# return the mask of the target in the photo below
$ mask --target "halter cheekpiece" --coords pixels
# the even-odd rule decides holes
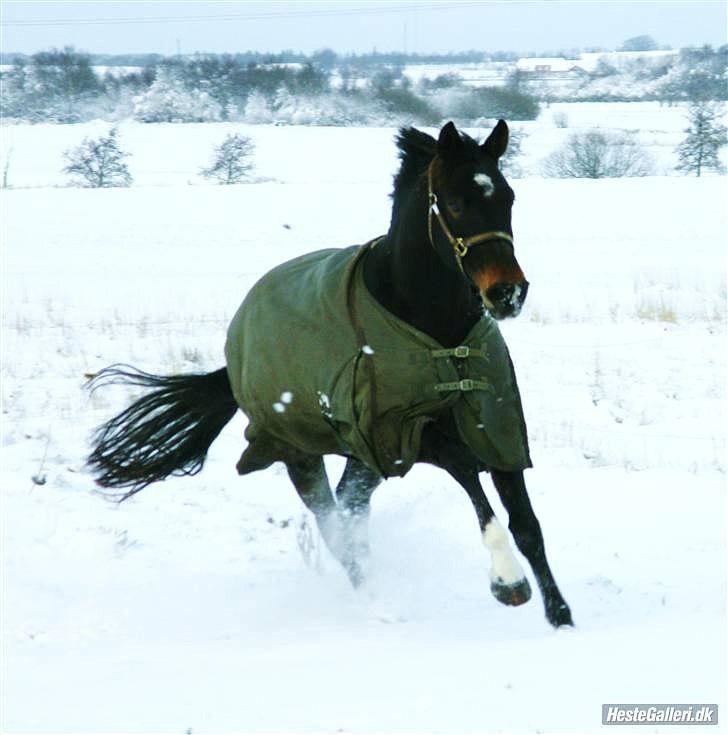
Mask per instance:
[[[513,245],[513,236],[503,231],[489,231],[465,237],[453,235],[447,223],[438,206],[438,200],[432,185],[432,171],[431,166],[428,170],[428,232],[431,243],[434,249],[434,242],[432,230],[432,214],[436,216],[442,230],[453,248],[457,264],[463,273],[462,260],[466,255],[470,247],[491,240],[504,240]]]

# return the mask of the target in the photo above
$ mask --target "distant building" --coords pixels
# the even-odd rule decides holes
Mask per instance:
[[[526,78],[535,79],[571,79],[576,80],[588,76],[588,72],[581,66],[579,60],[574,60],[557,57],[544,57],[540,58],[520,58],[516,64],[516,70]]]

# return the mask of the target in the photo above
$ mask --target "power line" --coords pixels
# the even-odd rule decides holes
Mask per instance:
[[[265,12],[245,14],[240,13],[230,14],[142,17],[144,16],[110,18],[106,19],[94,18],[26,20],[6,21],[2,24],[6,27],[41,27],[62,26],[148,24],[180,22],[199,23],[236,20],[248,21],[299,18],[330,17],[394,14],[416,11],[420,13],[427,12],[451,11],[463,8],[481,7],[485,4],[481,1],[460,2],[456,0],[448,3],[413,3],[396,5],[392,3],[375,7],[355,7],[332,9],[291,10],[283,12]],[[491,0],[491,4],[499,4],[508,0]]]

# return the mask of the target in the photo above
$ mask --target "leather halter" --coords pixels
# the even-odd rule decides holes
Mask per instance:
[[[432,171],[431,166],[428,170],[428,233],[431,244],[435,248],[432,229],[432,214],[436,216],[443,232],[452,246],[458,266],[463,273],[462,259],[466,256],[469,248],[475,245],[492,240],[504,240],[513,245],[513,237],[504,231],[489,231],[465,237],[453,235],[446,221],[439,208],[437,196],[434,192],[432,184]]]

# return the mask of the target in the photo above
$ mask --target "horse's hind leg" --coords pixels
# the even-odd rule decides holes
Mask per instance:
[[[335,502],[329,483],[322,456],[313,456],[301,457],[286,463],[289,476],[306,507],[314,514],[320,533],[333,556],[341,563],[355,588],[363,581],[361,570],[354,556],[348,539],[346,524]]]
[[[346,536],[349,542],[352,556],[360,565],[365,561],[369,554],[368,531],[368,525],[371,495],[383,479],[356,458],[349,458],[336,490],[336,496],[346,529]]]
[[[509,515],[509,528],[519,549],[529,562],[536,577],[544,602],[547,620],[554,626],[573,625],[570,609],[561,594],[554,579],[546,558],[543,537],[539,522],[535,515],[528,496],[522,472],[504,472],[492,470],[491,474],[494,484]]]

